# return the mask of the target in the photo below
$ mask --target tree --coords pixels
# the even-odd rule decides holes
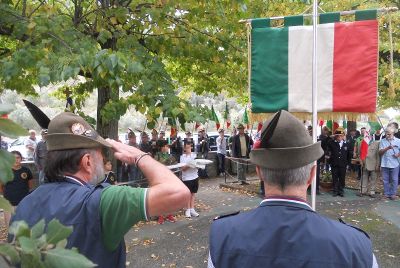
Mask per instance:
[[[235,1],[205,0],[171,1],[164,0],[152,1],[117,0],[56,0],[52,1],[38,0],[0,0],[0,89],[14,89],[24,94],[34,94],[33,85],[43,86],[72,78],[82,77],[80,84],[59,89],[60,96],[71,95],[75,101],[75,108],[80,111],[88,94],[94,90],[98,91],[97,129],[100,134],[116,138],[117,130],[117,120],[132,105],[147,118],[149,128],[153,127],[160,114],[169,118],[177,118],[182,124],[186,121],[205,121],[204,115],[209,113],[208,109],[199,109],[186,101],[185,94],[189,92],[217,94],[224,91],[228,96],[235,96],[243,104],[248,102],[247,83],[247,46],[245,25],[238,23],[239,19],[271,16],[301,14],[310,7],[310,1],[283,1],[247,0]],[[391,4],[393,1],[320,1],[320,5],[326,12]],[[387,94],[387,36],[381,36],[380,105],[387,105],[388,101],[395,99]],[[393,15],[393,25],[398,25],[398,17]],[[381,24],[381,33],[386,26],[384,17]],[[394,38],[397,39],[397,29],[394,29]],[[120,92],[124,92],[127,97],[120,97]],[[399,66],[396,59],[395,72]]]

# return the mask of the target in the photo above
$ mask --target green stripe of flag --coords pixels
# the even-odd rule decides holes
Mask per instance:
[[[321,24],[330,23],[339,22],[340,20],[340,12],[330,12],[328,13],[324,13],[320,14],[319,23]]]
[[[251,56],[251,89],[252,113],[269,112],[275,112],[281,109],[288,110],[288,27],[282,28],[262,28],[252,29]]]

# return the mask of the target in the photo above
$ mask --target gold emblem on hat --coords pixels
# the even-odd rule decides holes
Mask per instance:
[[[72,133],[76,135],[80,135],[84,134],[85,130],[86,131],[84,126],[80,123],[74,123],[71,127],[71,129]]]
[[[27,173],[23,172],[21,175],[22,180],[23,179],[27,179],[28,176]]]

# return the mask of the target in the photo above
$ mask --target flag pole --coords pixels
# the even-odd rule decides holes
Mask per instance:
[[[377,11],[378,13],[382,13],[397,12],[399,8],[395,7],[389,7],[387,8],[378,8]],[[348,10],[346,11],[339,11],[341,17],[342,16],[350,16],[355,14],[357,10]],[[251,24],[252,19],[243,19],[239,20],[239,23],[242,23]],[[282,20],[286,17],[284,16],[278,16],[274,17],[269,17],[270,20]],[[307,17],[312,17],[314,16],[314,12],[313,14],[301,14],[302,16]]]
[[[312,123],[313,129],[312,133],[313,143],[317,142],[317,36],[318,4],[318,0],[313,0],[313,44],[312,67]],[[311,199],[312,209],[316,211],[316,172],[315,172],[312,180],[311,189]]]

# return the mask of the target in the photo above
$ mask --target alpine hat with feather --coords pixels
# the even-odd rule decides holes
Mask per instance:
[[[64,112],[58,115],[51,120],[35,105],[28,101],[24,100],[24,102],[30,112],[34,118],[43,129],[47,129],[46,142],[48,151],[75,149],[83,149],[98,148],[102,147],[111,148],[111,145],[102,138],[82,117],[70,112]]]
[[[323,153],[320,142],[313,143],[312,139],[302,123],[295,117],[285,110],[281,110],[264,122],[261,134],[260,147],[252,150],[250,154],[251,162],[259,166],[271,169],[292,169],[302,167],[315,161],[321,157]]]

